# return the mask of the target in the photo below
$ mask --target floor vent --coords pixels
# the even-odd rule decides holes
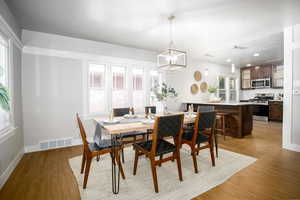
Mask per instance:
[[[60,139],[45,141],[41,141],[39,144],[40,150],[43,150],[52,149],[64,147],[73,145],[72,138],[60,138]]]

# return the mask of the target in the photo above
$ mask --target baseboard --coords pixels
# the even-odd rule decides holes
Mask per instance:
[[[4,172],[1,174],[0,179],[0,189],[2,188],[10,176],[13,171],[16,167],[23,156],[24,154],[24,150],[22,149],[15,157],[13,161],[11,161],[11,162]]]
[[[294,144],[287,144],[289,145],[284,145],[283,148],[289,150],[293,151],[300,152],[300,145]]]

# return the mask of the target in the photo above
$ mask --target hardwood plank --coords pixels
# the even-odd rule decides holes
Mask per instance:
[[[226,137],[226,142],[219,136],[220,147],[229,150],[258,158],[254,164],[236,174],[223,184],[218,186],[207,192],[195,198],[195,200],[212,199],[248,200],[259,199],[300,199],[300,153],[284,150],[281,147],[282,138],[281,133],[281,123],[272,122],[268,124],[261,122],[254,122],[253,134],[242,139],[236,138]],[[24,156],[0,192],[0,199],[7,200],[22,199],[26,200],[39,199],[47,200],[54,199],[70,199],[75,200],[80,199],[78,187],[75,179],[68,163],[69,158],[80,155],[82,151],[82,146],[75,146],[66,148],[26,154]]]

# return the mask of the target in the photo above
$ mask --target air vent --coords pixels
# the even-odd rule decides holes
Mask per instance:
[[[73,144],[72,139],[73,138],[60,138],[60,139],[45,141],[43,141],[39,143],[40,149],[41,150],[53,149],[62,147],[71,146]]]

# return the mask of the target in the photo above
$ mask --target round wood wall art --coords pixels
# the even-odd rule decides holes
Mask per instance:
[[[199,88],[197,84],[193,84],[192,86],[191,84],[191,93],[193,94],[197,94],[199,90]]]
[[[195,71],[194,74],[194,78],[196,81],[200,81],[202,79],[202,75],[200,71]]]
[[[200,88],[201,92],[206,92],[208,88],[208,86],[207,82],[203,82],[200,84]]]

